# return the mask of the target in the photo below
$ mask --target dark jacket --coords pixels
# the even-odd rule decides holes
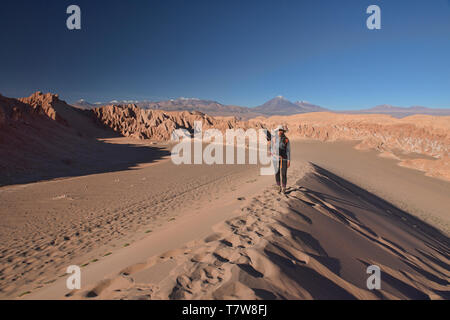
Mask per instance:
[[[290,160],[290,142],[288,138],[283,134],[280,138],[279,147],[279,155],[284,159]]]
[[[288,138],[283,134],[280,138],[278,135],[272,135],[270,136],[271,142],[271,150],[272,154],[277,155],[284,159],[290,160],[290,142]],[[278,150],[274,150],[277,144],[278,142]]]

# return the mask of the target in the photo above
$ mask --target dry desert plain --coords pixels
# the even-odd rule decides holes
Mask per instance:
[[[327,114],[308,114],[283,118],[253,119],[247,122],[193,113],[167,113],[163,111],[139,110],[132,106],[112,107],[94,111],[95,121],[87,122],[93,115],[70,107],[51,95],[36,94],[19,102],[3,98],[0,116],[2,185],[0,192],[0,298],[5,299],[448,299],[450,267],[449,229],[450,185],[448,181],[448,118],[429,117],[397,119],[386,116],[346,115],[324,123]],[[198,118],[211,127],[259,127],[282,121],[289,126],[292,139],[292,166],[289,170],[288,195],[281,195],[273,187],[273,176],[259,176],[259,167],[255,165],[174,165],[169,158],[171,145],[163,140],[173,124],[189,127]],[[66,288],[66,268],[76,264],[82,269],[82,289],[73,291]],[[382,272],[382,290],[367,290],[368,265],[378,265]],[[397,165],[403,163],[416,164],[427,163],[418,170]]]

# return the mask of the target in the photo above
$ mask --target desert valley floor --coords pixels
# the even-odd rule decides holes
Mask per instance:
[[[227,298],[246,299],[448,299],[450,268],[449,230],[450,182],[425,176],[422,172],[398,166],[396,160],[379,157],[375,151],[357,151],[352,142],[293,141],[292,167],[289,171],[288,194],[283,197],[273,189],[273,176],[259,176],[259,167],[248,165],[205,165],[175,166],[167,155],[139,165],[132,159],[128,169],[20,185],[5,186],[0,189],[1,245],[1,262],[0,297],[27,299],[223,299]],[[106,143],[135,146],[132,156],[136,157],[141,152],[148,154],[154,149],[171,151],[163,144],[156,145],[126,138],[111,138]],[[82,265],[82,289],[73,293],[65,288],[66,269],[69,265]],[[366,267],[372,264],[380,265],[382,271],[383,287],[378,293],[367,290],[365,282],[367,278]]]

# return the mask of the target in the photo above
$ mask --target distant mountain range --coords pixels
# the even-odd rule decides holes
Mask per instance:
[[[106,103],[100,103],[92,104],[82,100],[76,102],[74,106],[84,109],[91,109],[103,106],[112,105],[135,105],[142,109],[147,109],[169,111],[188,111],[190,112],[195,111],[214,116],[233,116],[242,119],[248,119],[264,115],[253,111],[251,108],[229,105],[224,105],[216,101],[193,98],[179,98],[177,99],[172,99],[164,101],[116,101],[116,100]]]
[[[108,105],[127,105],[132,104],[143,109],[148,109],[170,111],[196,111],[213,116],[232,116],[241,119],[248,119],[260,116],[273,116],[278,115],[282,116],[315,112],[331,112],[349,114],[386,114],[397,118],[401,118],[412,115],[419,114],[439,116],[445,116],[450,115],[450,109],[434,109],[425,107],[417,106],[405,108],[388,105],[381,105],[370,109],[337,111],[331,110],[303,101],[292,102],[281,96],[277,96],[263,104],[253,108],[231,105],[225,105],[213,100],[205,100],[194,98],[181,98],[155,102],[156,101],[142,101],[126,100],[118,101],[114,100],[107,103],[91,103],[84,100],[77,101],[73,105],[79,108],[86,109],[91,109]]]
[[[94,104],[88,102],[83,99],[81,99],[72,104],[74,106],[83,109],[92,109],[97,107],[103,105],[102,103]]]
[[[256,112],[266,116],[277,115],[291,115],[303,113],[318,112],[325,111],[329,111],[326,109],[306,102],[300,101],[294,103],[288,100],[281,96],[278,96],[259,106],[251,109]]]
[[[450,109],[437,109],[424,107],[420,106],[404,107],[399,107],[388,105],[380,105],[369,109],[365,109],[353,111],[343,111],[339,113],[358,114],[387,114],[397,118],[401,118],[413,115],[420,114],[438,116],[450,116]]]
[[[216,101],[208,100],[203,100],[195,98],[179,98],[165,101],[153,102],[140,102],[135,105],[144,109],[151,109],[169,111],[198,111],[213,116],[234,116],[238,118],[245,118],[247,119],[261,115],[255,112],[250,108],[231,105],[224,105]]]

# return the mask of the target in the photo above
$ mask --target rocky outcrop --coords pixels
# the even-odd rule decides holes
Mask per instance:
[[[100,165],[95,160],[99,150],[106,150],[105,144],[98,141],[97,137],[107,137],[111,131],[102,129],[94,123],[88,113],[72,107],[59,99],[57,95],[36,93],[27,98],[16,99],[0,96],[0,186],[19,183],[25,183],[74,175],[87,174],[100,171]]]
[[[194,128],[194,122],[198,121],[202,122],[203,130],[214,128],[223,132],[227,129],[238,128],[248,128],[249,124],[246,122],[240,121],[233,117],[212,117],[199,112],[189,112],[185,111],[179,112],[168,112],[160,110],[144,110],[135,105],[131,104],[130,105],[118,106],[113,105],[92,109],[95,118],[98,122],[125,136],[141,139],[149,139],[159,141],[167,141],[171,139],[172,132],[177,129],[185,129],[192,133]]]
[[[449,159],[450,139],[450,117],[441,117],[417,115],[399,119],[386,115],[354,115],[319,112],[287,116],[259,117],[245,121],[232,117],[215,117],[196,111],[170,111],[142,109],[133,104],[123,105],[112,105],[86,110],[81,110],[68,105],[56,95],[38,92],[27,98],[13,99],[0,96],[0,150],[9,144],[9,158],[12,159],[11,152],[16,153],[22,164],[33,162],[20,148],[33,150],[33,154],[42,154],[42,150],[56,150],[54,141],[58,140],[60,145],[79,144],[79,137],[95,138],[106,133],[101,127],[109,128],[121,135],[138,139],[148,139],[156,141],[170,141],[172,132],[176,129],[187,129],[192,134],[195,120],[203,123],[203,130],[214,128],[224,132],[228,129],[274,128],[281,123],[289,128],[288,136],[292,139],[314,139],[324,141],[358,141],[357,149],[374,149],[380,151],[382,156],[387,156],[400,161],[402,166],[415,168],[425,171],[428,175],[450,179],[450,163]],[[55,151],[48,151],[47,157],[53,158]],[[0,162],[6,167],[11,160]],[[29,141],[39,141],[41,147],[37,148],[37,144]],[[66,147],[63,153],[71,149]]]
[[[167,112],[159,110],[143,110],[134,105],[118,106],[110,106],[93,109],[94,117],[101,123],[123,135],[141,139],[164,140],[169,140],[174,129],[185,128],[192,132],[194,121],[202,121],[204,130],[214,128],[223,131],[234,128],[273,128],[280,124],[285,124],[289,129],[289,137],[294,138],[306,138],[324,141],[355,140],[360,142],[357,148],[362,149],[375,149],[381,152],[398,151],[405,153],[416,153],[438,158],[448,157],[450,145],[450,117],[415,116],[402,119],[396,119],[390,116],[380,115],[338,115],[330,113],[317,113],[282,117],[258,118],[247,121],[242,121],[229,117],[213,117],[197,112]]]
[[[297,115],[286,117],[273,117],[266,119],[261,118],[250,120],[250,123],[261,123],[270,128],[280,124],[286,125],[289,129],[288,136],[292,139],[313,139],[323,141],[360,141],[356,148],[362,150],[373,149],[379,151],[384,156],[388,155],[400,161],[400,165],[424,171],[429,176],[438,177],[450,180],[450,163],[449,159],[450,141],[450,117],[444,117],[417,115],[399,119],[386,115],[339,115],[331,113],[310,113],[312,114]],[[410,159],[412,154],[417,159]]]
[[[289,137],[294,138],[307,138],[325,141],[352,140],[360,142],[357,148],[362,149],[375,149],[381,152],[390,151],[399,151],[405,153],[416,153],[438,158],[449,156],[450,140],[450,117],[416,116],[398,119],[385,115],[338,115],[330,113],[316,113],[286,117],[272,117],[265,120],[257,119],[257,123],[263,121],[266,126],[271,127],[283,122],[289,129]]]
[[[434,160],[424,159],[407,159],[400,162],[399,165],[401,166],[418,170],[425,172],[426,175],[431,177],[442,178],[450,181],[450,157],[446,156],[439,159]]]
[[[33,121],[37,121],[40,119],[44,119],[48,118],[48,117],[45,111],[36,105],[36,107],[33,107],[28,104],[21,101],[17,99],[9,98],[0,95],[0,127],[6,128],[7,126],[11,126],[23,124],[30,125]],[[53,111],[48,110],[50,115]],[[52,115],[56,118],[55,114]]]
[[[0,96],[0,128],[5,127],[11,123],[19,121],[24,122],[30,116],[30,112],[28,112],[28,108],[26,105],[15,99],[7,98],[1,95]]]
[[[40,115],[44,115],[51,119],[56,121],[67,126],[68,122],[57,112],[57,106],[60,105],[65,104],[63,101],[59,100],[59,96],[56,94],[52,94],[50,93],[44,94],[41,92],[37,92],[26,98],[22,98],[18,100],[32,107],[32,110],[36,113]]]
[[[323,141],[359,141],[357,149],[374,149],[384,154],[393,154],[405,166],[417,168],[424,171],[433,176],[447,178],[450,171],[450,165],[448,160],[450,144],[450,117],[414,116],[398,119],[385,115],[339,115],[325,112],[286,116],[276,116],[268,118],[260,117],[246,121],[240,121],[235,118],[212,117],[199,112],[167,112],[159,110],[143,110],[134,105],[108,106],[92,110],[97,121],[123,135],[140,139],[149,139],[161,141],[170,141],[172,131],[181,127],[192,132],[194,121],[201,121],[204,129],[216,128],[223,132],[227,129],[248,128],[274,128],[280,124],[285,124],[289,129],[288,136],[292,139],[313,139]],[[408,158],[408,154],[422,155],[435,158],[437,160],[423,159],[412,160]]]

